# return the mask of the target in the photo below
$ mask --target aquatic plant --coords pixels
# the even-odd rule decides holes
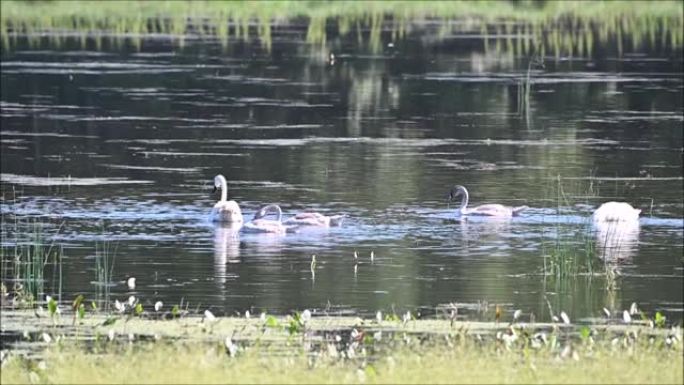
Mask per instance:
[[[117,246],[111,244],[111,242],[105,239],[105,240],[96,242],[95,247],[95,253],[94,257],[95,261],[95,280],[94,284],[96,287],[96,303],[101,304],[101,307],[106,311],[110,311],[110,290],[113,285],[113,272]]]
[[[2,262],[2,281],[13,282],[11,289],[15,304],[26,304],[32,307],[45,293],[45,285],[47,281],[45,274],[48,264],[52,265],[53,278],[51,291],[61,297],[62,283],[62,260],[64,253],[63,246],[52,241],[48,243],[45,235],[46,223],[36,219],[21,219],[15,218],[13,228],[6,221],[6,217],[2,216],[2,227],[3,238],[7,245],[0,248],[0,258]],[[53,232],[58,233],[61,229],[61,225]]]

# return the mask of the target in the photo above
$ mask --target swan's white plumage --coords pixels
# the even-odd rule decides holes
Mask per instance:
[[[638,221],[641,210],[639,209],[634,209],[630,204],[623,202],[607,202],[603,204],[594,212],[592,217],[594,222],[625,222]]]
[[[214,185],[216,189],[220,189],[221,193],[221,198],[214,206],[211,213],[211,217],[213,222],[234,223],[239,223],[243,222],[243,219],[240,207],[234,200],[227,201],[227,183],[225,177],[219,174],[214,179]]]
[[[467,189],[463,186],[458,185],[451,189],[448,199],[453,200],[459,196],[463,197],[459,208],[456,212],[457,216],[473,215],[480,216],[507,217],[516,216],[529,207],[525,206],[512,207],[499,204],[488,204],[472,207],[474,208],[467,208],[469,197]]]
[[[301,226],[316,226],[320,227],[341,226],[343,220],[345,216],[343,215],[326,216],[316,212],[307,212],[303,213],[299,213],[292,217],[291,217],[284,221],[284,224],[294,225]]]
[[[255,215],[253,220],[243,225],[241,231],[248,233],[261,233],[284,234],[295,226],[286,226],[281,222],[282,214],[282,209],[277,205],[271,204],[261,208]],[[274,212],[278,215],[276,220],[262,218],[269,212]]]

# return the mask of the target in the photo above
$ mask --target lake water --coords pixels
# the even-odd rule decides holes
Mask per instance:
[[[415,31],[396,41],[387,32],[380,35],[380,49],[370,50],[356,38],[328,37],[332,43],[325,49],[305,43],[302,27],[294,23],[274,29],[269,48],[256,41],[234,41],[227,48],[212,38],[187,39],[181,48],[162,35],[118,47],[82,48],[75,37],[56,47],[21,42],[2,53],[1,120],[3,280],[11,287],[13,246],[27,234],[22,224],[43,224],[46,240],[63,248],[61,297],[66,303],[79,293],[101,300],[106,287],[111,300],[136,295],[148,309],[156,300],[227,314],[249,310],[283,314],[306,308],[337,313],[416,312],[429,317],[451,302],[473,317],[493,319],[493,304],[548,320],[549,306],[578,320],[601,316],[603,307],[620,312],[636,301],[646,312],[661,311],[671,318],[682,319],[684,212],[682,178],[683,67],[682,50],[647,44],[622,53],[596,44],[590,56],[543,56],[543,65],[529,65],[529,56],[485,47],[482,35],[448,35],[430,39]],[[284,236],[234,234],[230,229],[214,226],[207,216],[218,197],[211,194],[215,174],[226,175],[230,197],[238,202],[248,220],[263,203],[279,203],[286,216],[305,210],[347,215],[343,227],[302,231]],[[643,210],[639,226],[620,239],[618,250],[596,252],[594,274],[560,277],[544,273],[555,250],[577,252],[601,235],[588,226],[592,210],[608,200],[626,201]],[[530,209],[510,220],[455,220],[456,203],[446,204],[447,191],[457,183],[468,187],[472,204],[528,205]],[[98,281],[96,252],[105,250],[113,264],[111,286]],[[60,292],[57,276],[48,266],[46,293]],[[604,262],[619,275],[610,281],[602,271]],[[528,104],[524,99],[528,67],[531,87]],[[137,278],[135,290],[127,289],[127,277]],[[314,277],[311,271],[312,254],[317,260]]]

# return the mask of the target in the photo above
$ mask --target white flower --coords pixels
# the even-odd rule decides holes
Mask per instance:
[[[260,321],[265,322],[266,320],[266,313],[264,312],[263,311],[260,315]]]
[[[157,301],[154,306],[155,311],[160,311],[163,306],[163,302],[161,301]]]
[[[46,303],[50,303],[53,299],[51,296],[47,295],[46,296]]]
[[[226,348],[230,356],[233,357],[235,356],[238,350],[238,345],[234,344],[231,338],[232,337],[226,337],[226,338],[224,342]]]
[[[113,341],[116,335],[116,331],[115,333],[114,329],[110,329],[108,333],[108,337],[110,341]]]
[[[566,358],[570,355],[571,351],[571,349],[570,345],[566,345],[560,354],[561,358]]]
[[[554,322],[558,322],[559,320],[557,316],[553,315],[552,318],[552,319]]]
[[[339,357],[338,356],[338,352],[336,346],[333,344],[328,344],[327,347],[327,351],[329,356],[333,358]]]
[[[136,301],[136,299],[133,295],[129,296],[128,301],[128,305],[131,307],[133,307]]]
[[[307,309],[305,309],[302,313],[301,315],[301,319],[303,323],[307,323],[311,318],[311,311]]]
[[[117,300],[115,300],[115,309],[121,313],[123,313],[125,310],[125,305]]]
[[[501,337],[501,338],[507,346],[509,346],[513,344],[518,338],[516,334],[513,334],[503,333]]]
[[[129,333],[128,335],[128,339],[130,342],[134,341],[135,337],[133,333]]]
[[[129,289],[130,290],[134,290],[136,285],[136,278],[134,277],[130,277],[127,281],[127,285]]]
[[[377,341],[381,341],[382,339],[382,331],[378,331],[373,334],[373,339]]]
[[[560,315],[561,315],[562,321],[563,319],[564,324],[569,325],[570,323],[570,319],[567,314],[563,311],[562,311]]]
[[[611,316],[611,312],[606,308],[604,306],[603,311],[606,316],[606,317],[610,317]]]
[[[537,340],[541,341],[545,346],[548,342],[548,339],[546,333],[542,332],[539,332],[534,335],[534,339]]]
[[[51,341],[52,343],[52,339],[50,335],[46,333],[42,333],[42,337],[45,342],[49,344]]]
[[[251,316],[249,310],[246,310],[245,313],[245,317],[246,319],[250,319]]]
[[[411,320],[411,315],[410,311],[408,311],[404,314],[403,318],[403,322],[405,323]]]
[[[204,315],[205,319],[210,322],[215,320],[216,318],[211,311],[207,310],[205,310]]]
[[[513,315],[513,319],[516,320],[522,315],[522,311],[519,309],[515,311]]]
[[[624,310],[623,313],[623,321],[626,323],[630,323],[631,321],[631,317],[628,311],[626,310]]]
[[[335,335],[335,340],[336,342],[340,342],[341,340],[341,336],[339,335]]]
[[[638,314],[638,310],[636,302],[633,302],[630,307],[630,312],[629,310],[630,315],[634,315]]]
[[[358,338],[360,334],[356,328],[352,329],[351,335],[352,339],[356,339]]]
[[[382,321],[382,312],[380,311],[379,310],[376,314],[376,321],[379,323],[383,322]]]

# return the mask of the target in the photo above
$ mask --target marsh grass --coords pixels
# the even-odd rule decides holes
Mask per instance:
[[[545,277],[551,276],[559,280],[565,280],[582,275],[594,276],[597,272],[602,275],[606,272],[601,270],[601,264],[597,257],[595,235],[590,216],[583,219],[578,223],[566,223],[561,219],[567,207],[572,207],[578,203],[588,204],[589,200],[597,196],[598,192],[590,182],[588,186],[580,185],[571,186],[574,195],[567,194],[562,179],[558,174],[554,185],[549,191],[556,203],[556,217],[552,242],[542,241],[542,253],[544,257],[543,273]]]
[[[46,234],[46,224],[37,219],[24,219],[14,218],[13,226],[7,222],[8,218],[3,215],[3,244],[0,250],[2,262],[2,280],[8,291],[14,298],[15,304],[21,304],[32,306],[44,297],[47,282],[46,271],[50,265],[52,272],[50,293],[56,293],[60,298],[63,285],[62,279],[64,251],[63,246],[52,241],[48,242]],[[57,233],[61,230],[62,224],[53,232]]]
[[[94,349],[82,344],[70,342],[52,344],[40,360],[14,357],[4,362],[1,374],[4,383],[319,383],[682,383],[682,340],[667,344],[664,337],[649,337],[634,331],[603,338],[586,327],[573,341],[560,341],[555,334],[530,336],[513,328],[497,337],[481,339],[463,332],[432,337],[408,338],[400,332],[384,337],[382,343],[369,337],[348,345],[336,344],[333,340],[313,345],[304,340],[292,340],[286,346],[263,343],[250,344],[236,339],[237,348],[232,350],[216,336],[213,341],[197,342],[160,341],[147,343],[109,342]]]
[[[112,245],[110,241],[105,240],[95,244],[95,275],[96,281],[92,283],[96,286],[95,295],[95,304],[106,311],[111,310],[110,301],[111,289],[115,284],[113,281],[113,272],[115,261],[117,245]]]
[[[400,40],[413,31],[423,29],[425,22],[442,21],[435,34],[438,40],[460,32],[484,35],[485,50],[505,51],[515,55],[530,54],[532,47],[541,46],[541,55],[591,56],[596,46],[613,40],[619,54],[630,49],[637,49],[645,44],[679,49],[684,41],[682,5],[676,1],[641,2],[625,1],[550,1],[546,2],[400,1],[348,1],[320,2],[290,1],[229,2],[199,1],[117,1],[99,2],[78,0],[41,2],[3,1],[0,27],[1,47],[10,48],[16,45],[20,36],[28,36],[30,45],[40,45],[44,39],[50,45],[60,47],[70,38],[76,38],[84,48],[90,44],[100,50],[104,41],[113,37],[113,45],[120,46],[129,42],[138,49],[144,36],[170,36],[181,46],[188,35],[217,39],[225,46],[235,40],[259,39],[265,49],[270,50],[273,30],[283,23],[302,18],[307,21],[306,42],[327,52],[337,44],[328,33],[332,24],[341,37],[355,38],[372,52],[382,51],[384,39]]]

